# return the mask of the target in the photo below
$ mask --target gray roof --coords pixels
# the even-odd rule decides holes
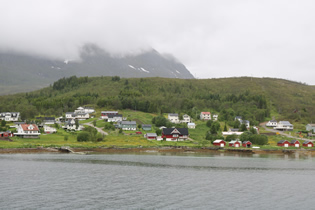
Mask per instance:
[[[136,121],[122,121],[121,124],[124,125],[136,125]]]
[[[147,137],[157,137],[157,134],[155,133],[147,133],[147,135],[146,133]]]
[[[142,127],[152,127],[152,125],[150,124],[142,124]]]
[[[301,143],[297,140],[293,140],[289,143],[293,144],[297,142]]]
[[[168,116],[178,116],[178,114],[176,113],[169,113]]]
[[[279,121],[280,124],[287,125],[293,125],[288,121]]]
[[[281,140],[277,143],[279,144],[280,143],[281,144],[285,142],[286,141],[289,143],[287,140]]]

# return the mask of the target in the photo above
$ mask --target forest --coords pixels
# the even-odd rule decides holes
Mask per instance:
[[[198,118],[201,111],[209,111],[213,113],[219,114],[219,120],[232,124],[235,116],[241,116],[245,119],[251,121],[251,125],[256,125],[260,122],[270,119],[275,116],[279,120],[285,119],[290,120],[299,121],[307,123],[314,120],[315,91],[314,87],[290,81],[280,79],[264,78],[248,78],[198,79],[141,78],[99,77],[80,77],[73,76],[68,78],[63,78],[55,82],[48,87],[36,91],[11,95],[0,96],[0,112],[14,111],[21,112],[21,119],[31,119],[38,115],[53,116],[63,116],[65,112],[72,111],[78,107],[86,105],[105,110],[116,110],[129,109],[158,114],[167,113],[179,113],[180,115],[187,114],[196,119]]]

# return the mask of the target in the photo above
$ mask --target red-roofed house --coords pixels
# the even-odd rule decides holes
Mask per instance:
[[[17,133],[14,133],[15,136],[18,136],[24,138],[39,138],[40,133],[39,130],[39,129],[36,124],[20,124],[18,128],[17,129]]]
[[[209,112],[201,112],[200,116],[200,120],[211,120],[211,113]]]

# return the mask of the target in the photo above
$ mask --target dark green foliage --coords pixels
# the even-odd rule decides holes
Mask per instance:
[[[152,120],[152,123],[156,125],[158,127],[164,126],[168,127],[166,126],[170,123],[169,122],[165,117],[161,116],[156,116],[158,117],[154,117]]]
[[[120,77],[118,76],[114,76],[113,78],[112,76],[112,81],[120,81]]]
[[[1,120],[1,127],[5,127],[6,125],[6,121],[5,120]]]
[[[226,139],[224,140],[228,141],[235,140],[239,137],[237,135],[233,134],[234,135],[230,135],[226,136]]]
[[[240,131],[247,131],[246,125],[245,124],[241,124],[240,129]],[[237,121],[238,121],[238,120],[237,119]]]
[[[213,134],[217,134],[220,130],[220,123],[216,121],[212,123],[210,129],[210,133]]]
[[[89,141],[90,140],[90,136],[89,132],[83,131],[84,132],[80,132],[77,136],[77,140],[78,142]]]
[[[162,130],[158,129],[156,129],[156,133],[158,137],[159,136],[162,134]]]
[[[115,126],[112,124],[114,123],[108,122],[106,124],[105,122],[104,129],[107,130],[115,130]]]
[[[243,142],[244,141],[250,141],[254,144],[260,145],[264,145],[268,144],[268,137],[266,135],[262,135],[254,134],[248,131],[246,132],[245,132],[240,136],[240,140]]]
[[[210,128],[213,122],[212,120],[208,120],[206,123],[207,127],[209,127]]]
[[[218,140],[216,139],[220,139],[224,140],[224,137],[221,135],[213,134],[212,135],[209,131],[206,136],[206,140],[212,141],[210,142],[213,143],[213,141]]]

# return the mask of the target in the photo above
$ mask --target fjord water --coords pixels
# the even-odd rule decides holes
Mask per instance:
[[[8,155],[0,155],[0,209],[7,209],[268,209],[315,209],[315,158],[308,156],[297,156],[271,155],[257,156],[253,155],[243,156],[231,154],[206,154],[202,155],[192,154],[187,155],[153,154],[139,155],[135,154],[95,155],[51,154],[12,154]]]

